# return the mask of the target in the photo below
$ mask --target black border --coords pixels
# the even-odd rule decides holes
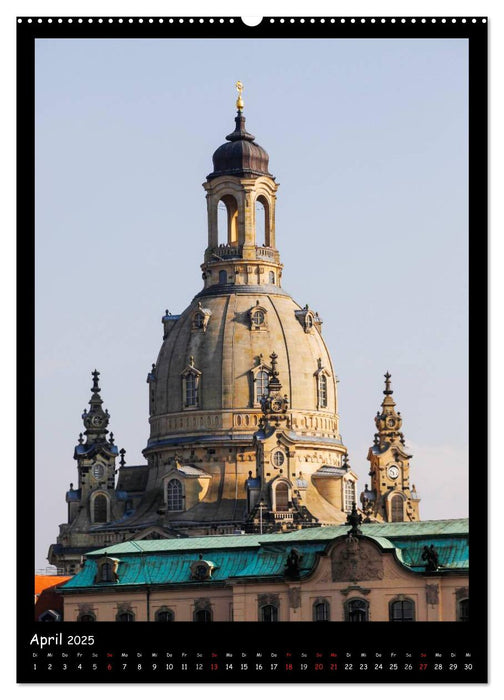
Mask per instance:
[[[53,16],[50,24],[47,17],[17,17],[17,228],[17,278],[18,312],[17,342],[24,355],[18,357],[17,384],[18,395],[17,422],[18,477],[17,482],[17,650],[17,679],[21,683],[56,682],[164,682],[311,682],[401,682],[487,682],[487,553],[488,531],[486,506],[488,449],[486,440],[481,440],[481,426],[488,426],[488,387],[487,256],[488,252],[487,175],[487,19],[482,17],[420,17],[354,17],[306,17],[302,24],[299,17],[265,17],[257,28],[246,26],[239,17],[180,17],[142,17],[124,16],[121,23],[118,17],[74,17]],[[34,162],[34,76],[35,42],[37,38],[424,38],[467,38],[469,42],[469,364],[470,368],[469,387],[470,420],[479,426],[479,435],[469,434],[470,482],[479,486],[469,490],[470,542],[471,561],[470,582],[472,609],[478,613],[467,623],[407,623],[400,626],[400,649],[411,651],[415,664],[414,671],[367,673],[337,671],[334,675],[313,672],[201,673],[201,675],[179,673],[120,675],[103,670],[93,674],[31,673],[32,650],[27,643],[41,626],[33,621],[33,583],[35,494],[34,425],[34,327],[35,307],[34,284],[35,259],[34,218],[35,173]],[[397,629],[389,623],[376,623],[364,628],[342,622],[315,626],[311,623],[277,623],[274,636],[259,623],[213,623],[206,634],[191,623],[177,623],[178,648],[184,648],[191,658],[200,651],[210,660],[212,652],[225,664],[224,652],[247,653],[254,664],[257,651],[262,649],[266,662],[272,651],[288,653],[270,641],[290,637],[291,654],[321,654],[329,662],[331,653],[338,653],[339,664],[359,660],[358,653],[369,651],[369,660],[378,648],[389,662],[389,653],[397,648]],[[120,625],[120,648],[117,644],[118,623],[102,623],[92,629],[101,631],[95,650],[116,654],[120,649],[138,653],[138,640],[145,636],[145,655],[153,648],[169,646],[164,638],[156,640],[161,628],[141,622],[133,626]],[[436,650],[447,653],[455,649],[460,663],[470,651],[473,671],[454,674],[418,671],[418,661],[423,658],[433,661]],[[54,623],[49,633],[83,633],[80,623]],[[371,640],[380,640],[379,649]]]

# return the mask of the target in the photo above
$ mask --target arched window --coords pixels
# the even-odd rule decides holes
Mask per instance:
[[[83,613],[78,617],[78,621],[81,622],[96,622],[96,619],[93,613]]]
[[[227,271],[225,270],[220,270],[219,273],[219,284],[227,284]]]
[[[102,494],[98,494],[94,499],[93,504],[93,523],[103,523],[107,522],[107,500],[106,496]]]
[[[319,408],[323,408],[327,407],[327,378],[325,374],[320,374],[318,384],[318,402]]]
[[[403,501],[400,495],[396,495],[391,498],[391,522],[401,522],[404,520],[403,509]]]
[[[174,622],[175,618],[173,611],[169,609],[159,609],[156,613],[155,618],[156,622]]]
[[[262,398],[266,398],[269,393],[269,373],[264,370],[260,370],[256,375],[255,379],[256,393],[256,403],[260,403]]]
[[[313,621],[329,621],[330,617],[329,602],[324,599],[322,600],[317,600],[313,605]]]
[[[280,481],[277,485],[275,489],[275,511],[288,511],[288,486],[286,482]]]
[[[469,599],[466,598],[459,601],[458,606],[458,621],[467,622],[469,621]]]
[[[212,622],[212,612],[208,609],[201,609],[195,611],[193,615],[193,621],[198,622]]]
[[[369,618],[369,606],[368,602],[362,599],[352,599],[347,602],[345,606],[345,620],[349,622],[367,622]]]
[[[270,271],[269,274],[269,283],[273,285],[275,284],[275,275],[274,271]]]
[[[237,202],[234,196],[228,194],[222,197],[218,203],[217,210],[218,238],[219,244],[238,245],[238,209]]]
[[[135,617],[134,613],[130,610],[126,611],[120,611],[116,616],[116,621],[123,622],[133,622],[135,621]]]
[[[172,479],[167,483],[166,490],[166,502],[168,511],[183,511],[183,487],[181,482],[177,479]]]
[[[273,247],[274,243],[271,239],[269,207],[268,199],[263,195],[259,195],[256,200],[255,205],[256,244],[260,246],[264,245],[267,247]]]
[[[100,582],[113,582],[114,580],[113,570],[113,566],[111,562],[107,561],[101,565],[100,572]]]
[[[278,622],[278,607],[274,605],[268,604],[270,605],[265,605],[260,608],[260,621],[265,622]]]
[[[415,605],[413,601],[408,599],[396,600],[390,602],[389,607],[389,620],[395,622],[408,622],[415,621]]]

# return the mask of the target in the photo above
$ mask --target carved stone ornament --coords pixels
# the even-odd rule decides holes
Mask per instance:
[[[469,588],[467,586],[456,589],[455,593],[457,602],[463,599],[465,599],[469,597]]]
[[[301,603],[301,587],[293,587],[288,590],[289,606],[294,609],[300,608]]]
[[[371,591],[372,590],[368,588],[364,588],[358,585],[351,585],[346,588],[341,590],[342,595],[346,596],[350,593],[360,593],[364,595],[368,595]]]
[[[258,605],[261,607],[267,605],[272,605],[279,606],[279,594],[271,594],[265,593],[267,594],[258,594]]]
[[[87,614],[94,614],[95,609],[91,604],[87,603],[78,603],[77,608],[78,606],[79,616]]]
[[[365,580],[381,580],[384,576],[384,570],[382,557],[371,544],[363,540],[349,536],[343,544],[333,549],[331,556],[332,581],[351,581],[355,582]]]
[[[426,591],[426,600],[427,604],[433,605],[437,605],[439,602],[439,584],[426,584],[425,593]]]
[[[195,611],[206,610],[211,610],[211,603],[209,598],[199,598],[194,600],[194,609]]]
[[[117,609],[118,613],[129,612],[131,612],[132,608],[132,603],[127,601],[123,601],[125,602],[118,602],[117,605]]]

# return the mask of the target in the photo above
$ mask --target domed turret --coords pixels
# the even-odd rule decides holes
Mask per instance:
[[[223,175],[229,175],[239,177],[255,177],[263,175],[272,177],[268,171],[269,155],[260,145],[254,143],[255,137],[245,130],[245,118],[242,111],[244,106],[242,95],[243,85],[239,80],[236,85],[239,94],[236,105],[238,110],[235,120],[235,130],[225,138],[228,142],[220,146],[213,155],[214,170],[206,179],[210,180]]]

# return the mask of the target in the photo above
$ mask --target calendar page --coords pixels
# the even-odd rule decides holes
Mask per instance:
[[[486,682],[487,402],[486,350],[487,162],[487,19],[481,16],[303,16],[262,17],[24,16],[17,18],[18,84],[18,275],[26,301],[18,307],[23,362],[19,364],[19,455],[24,457],[18,480],[18,681],[24,683],[391,683]]]

